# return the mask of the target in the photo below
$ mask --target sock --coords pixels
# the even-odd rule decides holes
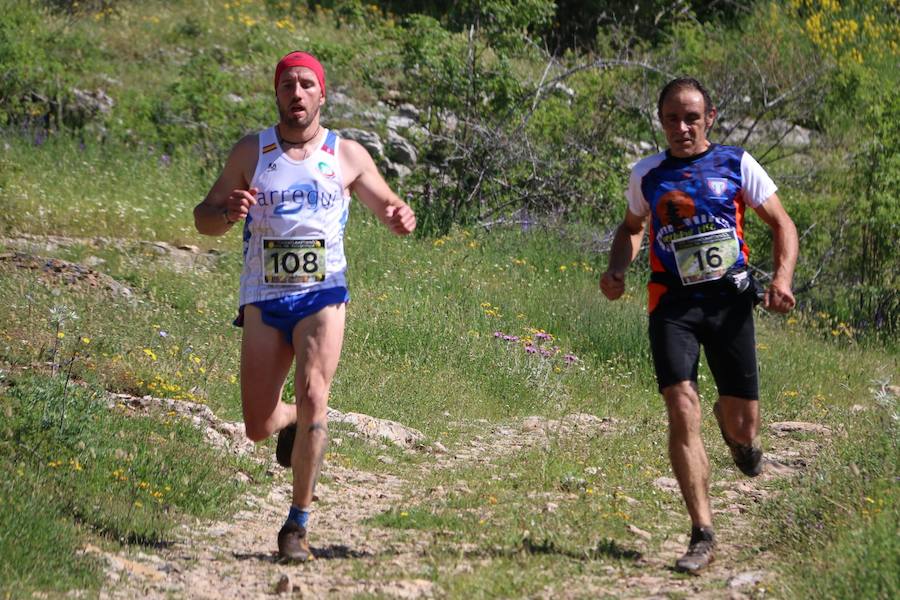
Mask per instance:
[[[714,531],[712,527],[701,527],[693,526],[692,528],[690,544],[693,544],[702,541],[715,541],[715,536]]]
[[[287,521],[293,521],[302,527],[306,529],[309,518],[310,512],[308,508],[303,509],[292,505],[290,508],[288,518],[287,516]]]

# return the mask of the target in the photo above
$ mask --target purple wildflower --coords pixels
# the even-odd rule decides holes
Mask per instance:
[[[534,334],[534,338],[537,340],[549,340],[553,337],[551,335],[546,333],[540,332]]]
[[[524,346],[524,350],[529,354],[533,354],[537,352],[537,348],[530,344],[528,344]]]
[[[578,361],[578,357],[572,354],[566,354],[564,357],[564,361],[568,364],[570,364]]]
[[[499,338],[504,336],[504,333],[501,331],[496,331],[492,334],[495,338]]]

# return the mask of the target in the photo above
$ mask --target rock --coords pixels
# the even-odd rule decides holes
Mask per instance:
[[[413,172],[410,168],[402,164],[394,163],[388,160],[386,160],[384,166],[385,172],[388,176],[403,179],[410,175]]]
[[[448,112],[441,115],[441,123],[443,130],[449,133],[455,132],[459,124],[459,119],[453,114]]]
[[[81,117],[87,117],[99,114],[108,114],[115,105],[115,101],[102,90],[88,91],[73,87],[72,92],[75,100],[66,108],[68,112],[73,113]]]
[[[544,425],[545,421],[542,417],[536,416],[531,416],[525,418],[522,423],[522,429],[525,431],[535,431],[542,430]]]
[[[776,435],[786,435],[790,433],[810,433],[826,435],[831,435],[831,429],[823,425],[814,423],[795,421],[780,422],[771,423],[769,427]]]
[[[587,486],[587,480],[581,478],[568,475],[563,477],[560,484],[561,489],[565,491],[576,491],[585,489]]]
[[[89,267],[92,268],[105,264],[107,260],[91,255],[84,260],[84,264]]]
[[[723,132],[729,132],[724,141],[739,143],[743,143],[746,137],[748,144],[771,144],[780,140],[780,145],[788,147],[805,147],[809,145],[815,132],[782,119],[777,119],[770,121],[761,121],[754,124],[754,119],[748,117],[738,122],[724,120],[719,123],[719,130]]]
[[[549,502],[544,506],[543,511],[547,513],[555,513],[558,509],[559,507],[557,503],[551,502]]]
[[[653,481],[653,485],[662,490],[670,492],[679,492],[680,488],[678,483],[676,479],[669,477],[660,477]]]
[[[175,246],[165,242],[155,241],[142,241],[141,246],[144,251],[165,258],[176,272],[187,272],[200,267],[209,269],[214,266],[218,259],[218,253],[211,251],[207,253],[202,253],[198,247],[190,245]]]
[[[347,95],[339,91],[328,91],[327,94],[327,104],[334,106],[351,106],[353,102]]]
[[[391,581],[377,585],[372,591],[379,597],[386,597],[395,598],[403,600],[407,599],[409,600],[433,596],[433,582],[422,579],[415,579],[411,580],[403,580]]]
[[[646,540],[650,540],[652,538],[652,534],[633,525],[629,524],[626,528],[630,532]]]
[[[351,425],[365,437],[371,439],[383,439],[401,447],[412,448],[424,439],[424,435],[419,431],[390,420],[382,419],[358,413],[344,413],[332,408],[328,408],[328,417],[331,422],[344,423]]]
[[[417,123],[414,119],[402,116],[389,116],[387,119],[386,125],[389,130],[406,129],[412,127]]]
[[[436,453],[443,454],[444,454],[448,452],[448,450],[441,442],[437,441],[432,444],[433,451]]]
[[[400,117],[403,117],[415,120],[419,120],[420,112],[417,107],[410,103],[403,103],[398,106],[397,111]]]
[[[353,140],[359,143],[368,150],[374,159],[383,159],[385,155],[383,142],[377,133],[360,129],[352,128],[346,128],[338,131],[338,134],[342,137]]]
[[[379,455],[377,458],[378,461],[384,464],[391,465],[395,464],[396,461],[392,458],[388,456],[384,455]]]
[[[576,95],[575,91],[561,82],[555,82],[551,87],[552,90],[560,93],[567,97],[570,100],[574,99]]]
[[[727,586],[731,589],[737,589],[743,587],[755,585],[761,581],[767,574],[763,571],[750,571],[731,576],[727,581]]]
[[[401,164],[411,166],[417,164],[418,155],[415,146],[410,142],[393,130],[389,130],[387,141],[387,154],[392,160]]]
[[[49,258],[18,252],[0,254],[0,261],[7,261],[17,268],[34,270],[39,272],[39,278],[55,286],[65,285],[70,286],[84,286],[104,289],[116,296],[131,298],[135,295],[132,290],[109,276],[94,270],[86,266],[56,258]]]
[[[293,588],[289,574],[281,574],[275,586],[275,593],[279,595],[287,594],[291,592]]]

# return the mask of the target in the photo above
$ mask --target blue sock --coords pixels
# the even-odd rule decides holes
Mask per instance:
[[[288,518],[287,516],[287,521],[293,521],[302,527],[306,528],[309,519],[310,511],[307,509],[301,509],[292,505],[290,508]]]

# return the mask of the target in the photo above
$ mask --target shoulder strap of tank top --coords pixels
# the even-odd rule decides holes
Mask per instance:
[[[337,138],[337,134],[332,130],[327,130],[326,138],[321,148],[322,151],[334,156],[336,154]]]
[[[258,136],[259,140],[260,156],[276,151],[278,148],[277,138],[274,126],[260,132]]]

